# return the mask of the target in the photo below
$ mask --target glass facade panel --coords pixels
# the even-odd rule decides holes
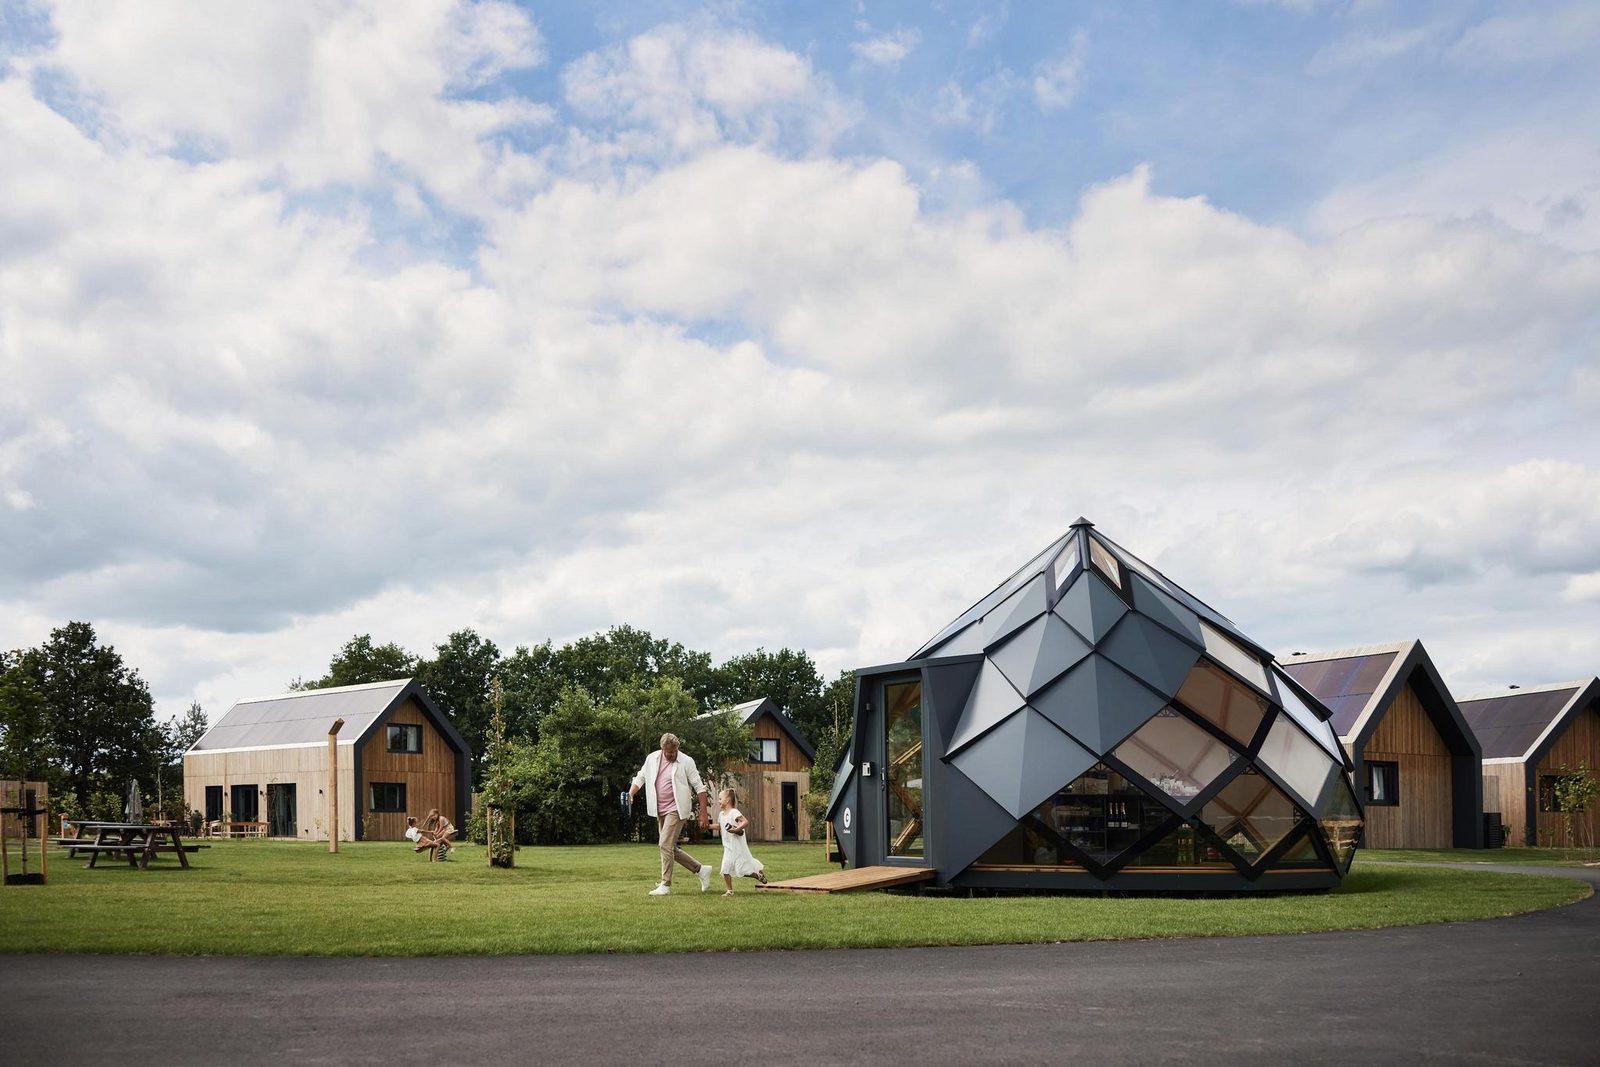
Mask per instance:
[[[885,756],[888,826],[887,856],[920,857],[924,855],[923,798],[923,758],[921,691],[920,681],[886,685],[884,691],[886,747]]]
[[[1201,811],[1200,818],[1231,848],[1247,861],[1254,864],[1298,824],[1304,815],[1290,799],[1267,778],[1252,767],[1228,783]]]
[[[1328,809],[1320,821],[1320,826],[1330,849],[1338,861],[1340,872],[1347,871],[1358,843],[1363,822],[1352,792],[1343,775],[1340,775],[1334,786]]]
[[[977,865],[1060,867],[1081,867],[1082,855],[1104,866],[1174,816],[1166,807],[1123,776],[1101,763],[1096,765],[1023,817],[1017,828],[979,858]]]
[[[1326,753],[1308,737],[1285,715],[1279,715],[1273,722],[1257,758],[1259,763],[1277,775],[1309,805],[1316,805],[1334,765]]]
[[[1192,669],[1176,697],[1184,706],[1198,714],[1247,748],[1257,731],[1269,705],[1266,701],[1211,664],[1202,661]]]
[[[1161,711],[1114,750],[1115,757],[1143,776],[1154,786],[1185,805],[1239,759],[1237,753],[1169,706]]]
[[[1091,562],[1111,581],[1113,586],[1121,588],[1120,568],[1115,557],[1091,536],[1089,540]]]
[[[1048,831],[1039,811],[1035,811],[983,854],[973,865],[974,867],[1009,868],[1049,868],[1081,871],[1086,869],[1064,846],[1058,835]]]
[[[1185,822],[1128,861],[1124,869],[1144,867],[1210,869],[1232,871],[1236,869],[1218,846],[1216,840],[1203,828]]]
[[[1275,672],[1280,705],[1308,733],[1338,761],[1342,761],[1341,750],[1331,724],[1321,719],[1299,696],[1279,672]]]
[[[1206,652],[1223,665],[1241,677],[1257,686],[1264,692],[1269,691],[1267,677],[1262,662],[1231,639],[1201,619],[1201,626]]]
[[[1078,561],[1078,547],[1077,542],[1074,538],[1068,545],[1055,562],[1053,572],[1054,586],[1058,593],[1064,590],[1066,583]]]
[[[1312,834],[1306,834],[1270,865],[1272,869],[1328,869],[1327,861],[1317,852]]]

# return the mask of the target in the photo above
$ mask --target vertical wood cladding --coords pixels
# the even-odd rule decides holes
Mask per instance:
[[[205,813],[205,787],[220,786],[223,790],[225,808],[230,802],[234,785],[254,785],[258,791],[262,819],[266,819],[266,788],[272,784],[294,784],[297,838],[301,840],[326,840],[330,821],[327,809],[327,747],[324,742],[303,746],[232,751],[187,753],[184,758],[184,797],[189,809]],[[354,745],[341,745],[338,749],[340,780],[340,840],[352,840],[357,809],[353,786]]]
[[[754,739],[779,739],[779,761],[775,764],[761,764],[762,768],[769,771],[792,772],[808,772],[812,766],[811,762],[793,741],[773,719],[770,715],[763,715],[752,727]]]
[[[1534,780],[1536,802],[1540,775],[1556,775],[1585,768],[1593,776],[1600,775],[1600,705],[1592,704],[1582,709],[1540,762]],[[1573,844],[1600,841],[1600,802],[1595,802],[1587,812],[1573,816]],[[1566,845],[1566,825],[1562,814],[1540,811],[1537,815],[1538,844]],[[1583,828],[1586,822],[1588,836]]]
[[[371,819],[365,838],[372,840],[403,840],[407,815],[416,816],[420,822],[430,808],[437,808],[454,822],[459,822],[456,801],[455,753],[413,700],[409,700],[394,712],[366,743],[362,752],[362,777],[358,798],[362,815]],[[370,786],[373,782],[405,784],[406,812],[370,812],[371,793]],[[422,749],[420,753],[388,752],[388,725],[415,724],[421,726]]]
[[[1399,774],[1399,804],[1394,806],[1366,805],[1365,844],[1372,848],[1448,848],[1452,846],[1452,776],[1449,750],[1423,707],[1411,683],[1406,684],[1387,707],[1378,712],[1381,718],[1363,753],[1363,760],[1397,763]]]

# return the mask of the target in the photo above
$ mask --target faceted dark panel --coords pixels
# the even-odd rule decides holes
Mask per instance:
[[[1126,739],[1113,753],[1117,759],[1144,777],[1148,782],[1184,807],[1240,758],[1235,751],[1177,711],[1166,707]]]
[[[1319,824],[1330,850],[1337,860],[1340,874],[1347,873],[1360,837],[1362,819],[1353,794],[1345,776],[1341,774],[1334,783],[1327,808],[1320,817]]]
[[[1321,719],[1304,701],[1295,690],[1294,686],[1284,679],[1281,672],[1274,671],[1274,679],[1279,695],[1279,701],[1284,710],[1338,762],[1343,763],[1343,753],[1329,723]]]
[[[1092,642],[1097,642],[1104,637],[1128,609],[1116,592],[1109,587],[1099,575],[1087,571],[1080,574],[1053,609],[1059,615],[1081,635]]]
[[[982,653],[984,649],[983,630],[981,622],[972,622],[923,654],[920,658],[934,658]]]
[[[983,618],[982,628],[984,647],[992,647],[1019,628],[1048,610],[1047,580],[1042,572],[1026,585],[1014,593]]]
[[[1058,789],[1063,777],[1075,777],[1097,762],[1097,757],[1079,745],[1036,712],[1026,708],[989,731],[950,760],[953,764],[1017,819]]]
[[[1304,816],[1291,799],[1268,778],[1249,769],[1234,778],[1202,809],[1200,817],[1226,845],[1252,865],[1259,863],[1261,857],[1293,830]]]
[[[1307,810],[1317,813],[1326,786],[1336,767],[1327,753],[1298,728],[1288,716],[1280,714],[1274,720],[1257,756],[1258,765],[1273,775],[1293,793]]]
[[[991,659],[1024,695],[1030,695],[1058,677],[1090,653],[1090,646],[1054,614],[1046,613],[1015,633],[1003,644],[990,653]]]
[[[1018,826],[1015,817],[1000,807],[980,788],[957,770],[947,768],[941,780],[941,788],[932,797],[938,826],[935,861],[942,869],[954,872],[962,870]]]
[[[1202,660],[1192,670],[1177,694],[1177,698],[1183,705],[1232,737],[1243,747],[1248,747],[1267,713],[1268,702],[1211,662]]]
[[[1134,574],[1130,579],[1136,609],[1175,633],[1185,637],[1197,648],[1204,649],[1204,640],[1197,615],[1174,599],[1163,592],[1143,577]]]
[[[991,661],[985,661],[955,730],[946,750],[946,754],[953,752],[1008,717],[1024,705],[1025,701]]]
[[[1125,670],[1168,698],[1176,694],[1200,655],[1195,649],[1139,614],[1129,612],[1097,647],[1100,652]]]
[[[954,735],[984,662],[975,660],[970,662],[925,668],[927,681],[923,695],[927,713],[931,713],[938,729],[937,740],[941,746]]]
[[[1155,715],[1165,703],[1164,699],[1098,654],[1092,654],[1070,670],[1067,674],[1032,698],[1032,705],[1092,751],[1107,752],[1135,729]]]

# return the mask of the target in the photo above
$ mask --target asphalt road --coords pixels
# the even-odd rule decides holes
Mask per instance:
[[[1600,897],[1573,906],[1504,920],[1320,935],[974,948],[633,956],[376,959],[94,957],[0,957],[0,1064],[475,1064],[528,1063],[748,1065],[857,1062],[980,1063],[1233,1063],[1446,1061],[1451,1063],[1594,1064],[1600,1061]],[[1600,872],[1563,870],[1558,872],[1600,882]]]

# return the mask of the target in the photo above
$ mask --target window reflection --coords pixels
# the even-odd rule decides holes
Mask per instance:
[[[1263,691],[1269,691],[1265,669],[1259,659],[1202,619],[1201,626],[1206,652],[1220,663],[1246,680],[1256,685]]]
[[[1362,820],[1352,792],[1344,776],[1340,775],[1336,783],[1326,812],[1320,821],[1320,826],[1330,848],[1338,862],[1341,871],[1348,871],[1355,850],[1358,844],[1362,826]]]
[[[1267,711],[1268,703],[1214,665],[1202,661],[1191,670],[1177,696],[1178,701],[1226,733],[1244,747],[1249,745]]]
[[[1328,869],[1327,861],[1317,852],[1312,834],[1306,834],[1273,862],[1270,869]]]
[[[1078,542],[1074,539],[1063,551],[1054,563],[1053,576],[1055,589],[1059,592],[1065,589],[1065,584],[1067,580],[1078,561]]]
[[[1309,805],[1316,805],[1334,765],[1324,750],[1308,737],[1286,715],[1279,715],[1274,721],[1259,752],[1258,761],[1278,776]]]
[[[1113,754],[1159,789],[1182,803],[1190,801],[1230,766],[1238,757],[1234,751],[1169,706],[1165,708],[1120,745]]]
[[[1120,569],[1116,559],[1110,553],[1091,536],[1089,540],[1091,562],[1111,581],[1114,586],[1120,588],[1121,584]]]

